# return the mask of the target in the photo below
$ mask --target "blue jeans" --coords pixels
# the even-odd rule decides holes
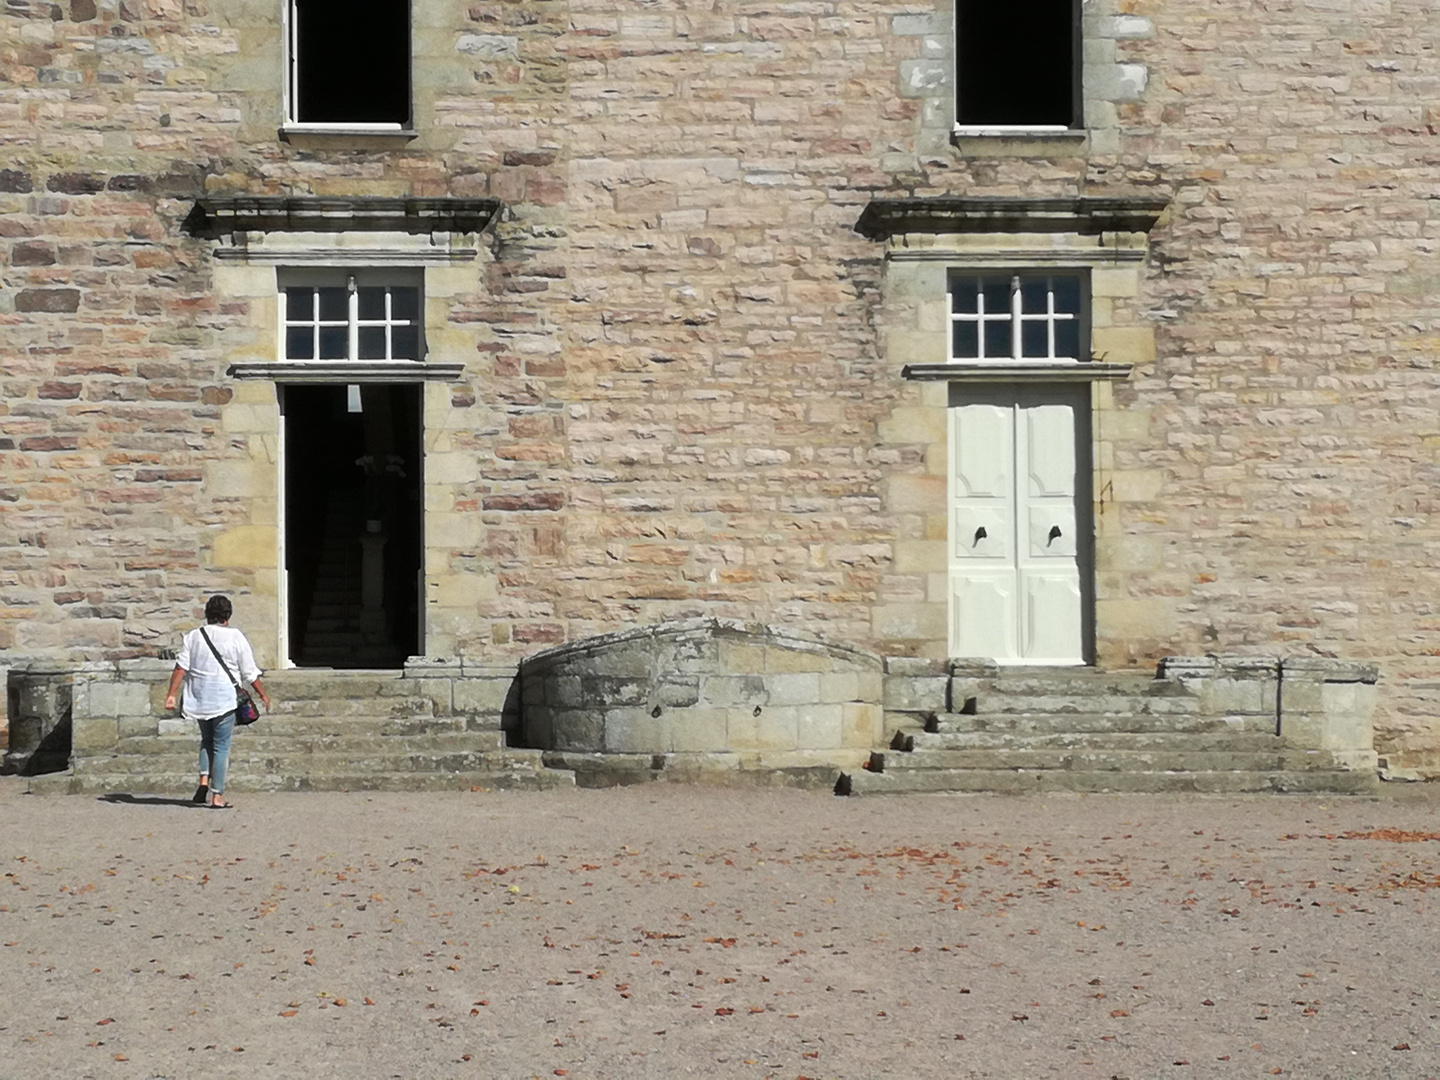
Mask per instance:
[[[220,795],[224,792],[230,745],[235,724],[235,710],[219,716],[198,720],[201,739],[198,764],[200,774],[208,774],[208,785],[211,793]]]

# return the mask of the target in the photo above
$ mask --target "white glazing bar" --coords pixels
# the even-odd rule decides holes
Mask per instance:
[[[1052,359],[1056,358],[1056,334],[1054,278],[1048,276],[1046,280],[1047,314],[1046,322],[1047,328],[1047,358]]]

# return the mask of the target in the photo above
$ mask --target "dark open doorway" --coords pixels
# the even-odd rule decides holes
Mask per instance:
[[[419,628],[422,502],[421,387],[406,385],[294,385],[282,387],[281,401],[285,419],[285,538],[289,655],[297,666],[356,668],[399,668],[407,657],[422,652]]]

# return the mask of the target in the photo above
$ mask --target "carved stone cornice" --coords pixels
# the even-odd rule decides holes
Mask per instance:
[[[208,196],[198,199],[183,226],[191,235],[211,239],[242,232],[335,232],[474,233],[483,232],[504,205],[497,199],[447,197],[415,198],[314,196]]]
[[[874,199],[865,207],[854,229],[871,240],[882,240],[904,234],[1000,233],[1070,233],[1088,236],[1108,232],[1148,233],[1168,205],[1169,198],[1146,196],[1085,196],[1070,198],[1035,198],[944,196]]]

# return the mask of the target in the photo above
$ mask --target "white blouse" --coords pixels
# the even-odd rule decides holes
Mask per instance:
[[[183,715],[188,719],[209,719],[234,710],[237,704],[235,689],[197,628],[184,636],[176,662],[186,673],[183,685]],[[255,662],[250,644],[239,628],[209,624],[204,628],[210,640],[223,658],[231,673],[244,687],[263,674]]]

